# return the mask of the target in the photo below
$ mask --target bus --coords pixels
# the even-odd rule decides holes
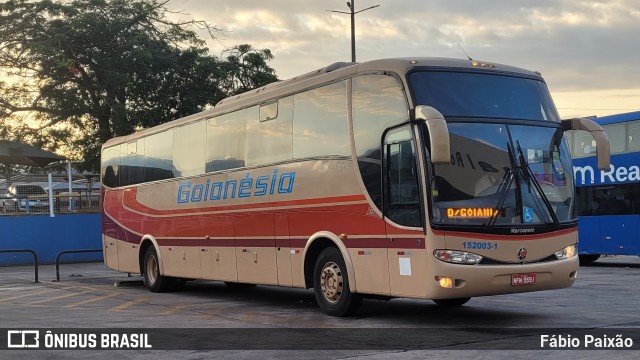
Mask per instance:
[[[312,72],[222,100],[212,109],[108,141],[102,146],[102,234],[105,266],[119,271],[142,274],[150,292],[178,291],[188,279],[222,281],[232,288],[259,284],[312,289],[320,309],[331,316],[346,316],[356,311],[363,298],[427,298],[442,306],[460,306],[472,297],[564,288],[573,284],[579,266],[576,254],[577,230],[572,165],[564,131],[580,129],[591,133],[598,145],[599,167],[608,167],[607,140],[602,128],[587,118],[560,120],[541,74],[509,66],[473,60],[434,58],[395,58],[356,63],[337,63]],[[558,173],[561,180],[545,181],[545,175]]]
[[[611,165],[608,169],[598,171],[595,166],[595,145],[590,135],[582,131],[568,132],[574,161],[574,172],[576,184],[576,196],[579,225],[579,259],[582,264],[594,262],[602,255],[640,255],[640,242],[638,238],[640,230],[640,111],[626,113],[597,118],[593,120],[602,126],[610,141]]]

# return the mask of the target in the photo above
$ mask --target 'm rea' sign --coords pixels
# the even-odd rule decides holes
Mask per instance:
[[[609,171],[605,170],[598,170],[599,176],[595,177],[595,172],[596,172],[592,166],[574,166],[574,174],[576,181],[576,185],[590,185],[609,184],[629,182],[640,181],[640,168],[634,165],[628,168],[623,166],[616,167],[611,163]]]
[[[630,182],[636,182],[640,181],[640,167],[632,163],[634,157],[619,155],[617,156],[612,156],[611,163],[609,170],[598,170],[592,158],[584,159],[578,159],[574,161],[573,169],[576,186],[584,186],[621,183]]]

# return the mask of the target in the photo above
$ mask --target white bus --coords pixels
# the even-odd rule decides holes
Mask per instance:
[[[189,279],[220,280],[231,286],[261,284],[314,289],[319,307],[331,316],[351,315],[366,296],[430,299],[443,306],[464,305],[471,297],[571,287],[578,271],[576,214],[571,159],[562,133],[568,129],[589,130],[598,141],[602,166],[607,166],[607,141],[600,127],[588,119],[560,120],[544,82],[538,73],[503,65],[475,61],[437,58],[397,58],[358,63],[341,63],[220,101],[214,109],[108,141],[102,148],[103,220],[103,246],[106,266],[120,271],[143,274],[148,288],[154,292],[178,290]],[[547,174],[562,174],[559,181],[545,181]]]

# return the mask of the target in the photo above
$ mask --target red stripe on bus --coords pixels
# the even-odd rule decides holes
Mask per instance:
[[[137,188],[132,188],[125,192],[122,199],[125,206],[137,211],[146,213],[150,215],[165,215],[184,214],[219,211],[246,210],[280,207],[291,206],[316,205],[329,205],[333,203],[359,201],[363,201],[366,199],[363,194],[332,197],[316,198],[268,202],[264,202],[249,204],[244,204],[224,206],[215,206],[181,209],[176,209],[160,210],[149,207],[137,201]]]

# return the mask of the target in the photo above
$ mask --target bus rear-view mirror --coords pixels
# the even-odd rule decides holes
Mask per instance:
[[[450,162],[450,141],[448,128],[445,120],[442,114],[436,109],[430,106],[417,106],[414,110],[413,118],[416,120],[425,122],[429,134],[430,148],[430,154],[431,162],[435,164],[445,164]]]
[[[582,130],[586,131],[594,138],[596,145],[596,153],[598,170],[610,170],[610,146],[608,138],[603,128],[598,124],[592,120],[587,118],[573,118],[562,120],[562,126],[565,131],[572,130]]]

